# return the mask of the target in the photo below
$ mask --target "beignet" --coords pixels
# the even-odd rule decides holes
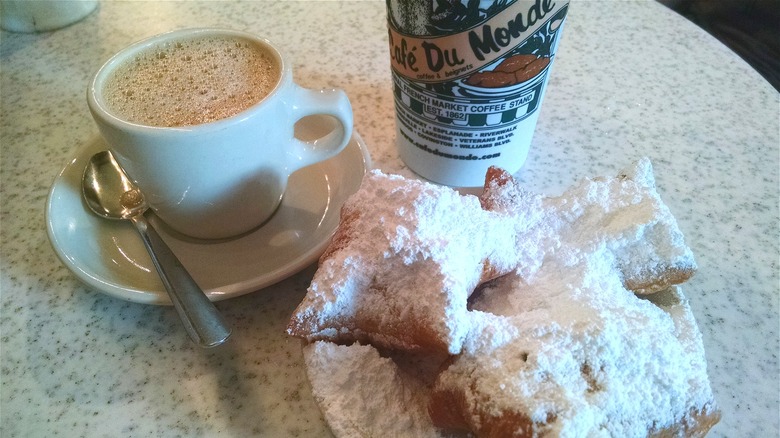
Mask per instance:
[[[543,196],[526,191],[509,173],[495,167],[489,170],[481,197],[461,196],[454,190],[373,171],[359,190],[342,208],[342,223],[324,255],[306,296],[290,321],[288,332],[307,340],[304,352],[313,394],[333,432],[340,437],[388,435],[403,437],[498,437],[579,436],[650,437],[703,436],[720,418],[709,383],[702,339],[688,303],[677,285],[694,275],[696,263],[673,216],[658,194],[649,160],[643,160],[612,178],[585,179],[559,196]]]

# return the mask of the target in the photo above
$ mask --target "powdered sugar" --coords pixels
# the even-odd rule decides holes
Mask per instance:
[[[649,161],[643,161],[617,178],[585,180],[558,198],[546,198],[535,205],[544,212],[520,234],[522,240],[543,251],[526,251],[517,271],[486,286],[472,308],[483,312],[493,330],[472,329],[461,356],[440,377],[438,391],[461,391],[466,398],[475,428],[479,431],[482,419],[521,414],[537,424],[536,430],[558,436],[581,436],[600,432],[610,436],[646,436],[649,431],[671,427],[693,412],[709,409],[712,400],[700,338],[684,335],[674,323],[699,333],[686,306],[675,319],[668,312],[626,289],[625,284],[667,285],[663,277],[695,269],[693,258],[670,212],[657,195]],[[530,197],[514,184],[489,187],[486,201],[511,214],[527,208]],[[514,333],[498,339],[495,333]]]
[[[502,317],[494,316],[490,326],[506,326],[491,332],[473,330],[464,345],[464,352],[440,378],[440,388],[471,388],[465,392],[470,407],[476,411],[498,417],[509,412],[519,412],[544,425],[539,427],[555,436],[581,436],[600,431],[615,437],[646,436],[649,430],[671,427],[695,410],[707,409],[712,400],[701,342],[688,307],[681,302],[666,310],[638,297],[624,288],[606,256],[581,254],[579,263],[564,267],[552,261],[546,262],[532,283],[526,283],[516,276],[506,276],[487,288],[473,307],[487,315],[498,313],[512,315]],[[517,334],[497,343],[494,339],[497,330]]]
[[[291,322],[291,331],[308,338],[350,342],[358,339],[396,350],[418,349],[459,354],[441,375],[436,367],[424,367],[421,378],[409,378],[408,350],[385,359],[369,346],[336,347],[326,343],[307,348],[307,362],[315,393],[335,431],[361,430],[381,412],[391,418],[404,416],[405,423],[388,433],[394,436],[420,436],[430,434],[430,425],[418,417],[421,401],[429,398],[429,384],[439,375],[431,396],[431,409],[455,409],[478,435],[494,422],[524,418],[532,433],[559,436],[641,436],[685,423],[690,415],[715,415],[700,335],[687,304],[678,290],[657,294],[659,290],[688,279],[696,266],[675,220],[656,192],[650,163],[645,159],[615,178],[586,179],[559,197],[544,197],[526,192],[512,180],[494,179],[481,199],[459,195],[451,190],[374,171],[344,208],[346,238],[337,236],[333,251],[324,258],[307,295]],[[477,285],[489,277],[510,272],[481,287],[467,310],[467,301]],[[377,393],[390,393],[389,399],[371,399]],[[644,300],[634,293],[656,293]],[[465,404],[452,408],[453,396]],[[353,378],[356,384],[339,384]],[[425,340],[432,333],[436,341]]]
[[[616,178],[585,179],[559,197],[542,198],[526,192],[515,184],[494,185],[488,188],[484,197],[492,208],[518,218],[517,240],[523,243],[519,268],[523,277],[530,278],[544,259],[563,258],[568,254],[557,254],[562,247],[593,254],[598,247],[605,246],[610,248],[606,255],[613,256],[629,288],[637,292],[655,292],[689,277],[696,268],[692,252],[688,248],[673,216],[656,191],[650,162],[645,158]],[[661,284],[654,283],[665,280],[670,271],[685,277],[679,281]]]
[[[341,438],[353,437],[357,438],[386,436],[400,437],[414,430],[414,436],[422,438],[438,436],[426,410],[428,398],[426,388],[414,384],[414,379],[403,374],[391,359],[381,357],[373,347],[356,345],[348,347],[320,341],[304,347],[304,355],[314,395],[334,434]]]
[[[484,271],[507,273],[514,267],[517,256],[516,242],[510,238],[514,233],[514,221],[510,217],[483,210],[478,199],[473,196],[461,196],[453,190],[427,183],[412,181],[374,171],[366,177],[360,190],[343,207],[345,214],[350,217],[348,242],[323,261],[314,278],[306,298],[297,312],[299,320],[309,324],[307,336],[311,340],[327,337],[332,324],[352,329],[353,339],[367,338],[375,342],[398,348],[437,347],[457,354],[469,325],[465,320],[467,298],[483,279]],[[416,338],[412,326],[422,327],[417,333],[433,340]]]

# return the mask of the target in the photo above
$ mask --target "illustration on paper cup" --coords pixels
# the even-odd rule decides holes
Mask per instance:
[[[493,70],[474,73],[466,79],[465,83],[472,86],[483,88],[500,88],[514,86],[525,82],[531,79],[537,75],[549,65],[550,61],[550,57],[539,57],[532,55],[515,55],[501,61]]]
[[[400,156],[411,169],[434,181],[451,185],[482,185],[487,167],[497,165],[514,172],[521,166],[527,155],[569,4],[568,0],[550,2],[541,0],[386,0],[388,5],[388,44],[394,88],[397,140]]]
[[[515,93],[524,89],[531,88],[545,77],[554,57],[556,40],[562,18],[555,17],[506,57],[500,58],[497,63],[488,66],[457,81],[457,85],[461,90],[453,89],[453,95],[480,96]]]
[[[483,70],[475,73],[460,81],[460,87],[467,89],[473,94],[478,95],[504,94],[531,87],[546,75],[546,71],[552,61],[550,56],[525,55],[514,55],[504,59],[491,70]]]

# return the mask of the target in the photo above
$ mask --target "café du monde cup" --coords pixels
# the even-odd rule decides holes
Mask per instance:
[[[201,28],[179,30],[155,36],[131,45],[110,58],[95,75],[88,89],[88,105],[101,134],[120,165],[143,192],[157,216],[171,228],[185,235],[202,239],[221,239],[237,236],[257,228],[272,216],[279,205],[291,172],[335,156],[345,147],[351,137],[353,122],[350,102],[342,90],[312,90],[301,88],[293,82],[290,64],[268,40],[240,31]],[[294,126],[297,121],[312,115],[330,116],[337,121],[332,131],[318,139],[303,142],[294,136]]]
[[[400,157],[415,172],[432,181],[452,186],[483,186],[488,167],[496,165],[514,174],[522,167],[528,154],[570,1],[526,0],[454,0],[447,2],[434,2],[427,0],[387,0],[390,53],[396,113],[396,141]]]

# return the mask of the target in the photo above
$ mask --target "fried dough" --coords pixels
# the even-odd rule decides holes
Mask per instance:
[[[305,298],[296,310],[288,326],[288,333],[311,341],[322,339],[343,343],[357,341],[370,342],[386,348],[458,353],[469,326],[461,320],[466,316],[467,299],[478,285],[514,269],[517,251],[515,240],[505,238],[513,235],[514,224],[511,218],[484,210],[475,196],[461,196],[452,189],[372,171],[365,179],[359,191],[342,206],[340,227],[323,256]]]
[[[446,436],[511,437],[560,436],[703,436],[721,418],[710,388],[701,336],[686,299],[676,286],[692,276],[697,266],[674,217],[657,192],[651,164],[645,158],[614,177],[585,179],[559,196],[543,196],[527,191],[502,169],[490,168],[482,196],[460,196],[454,190],[373,171],[343,208],[341,225],[324,255],[305,298],[292,317],[287,331],[310,342],[304,350],[314,396],[337,436],[369,436],[387,429],[395,436]],[[390,426],[382,418],[396,419]]]
[[[488,173],[486,188],[479,201],[471,195],[461,196],[452,189],[384,174],[376,170],[369,174],[358,192],[342,207],[340,228],[324,254],[305,298],[296,310],[288,326],[288,333],[311,341],[323,339],[343,343],[358,341],[370,342],[386,348],[458,353],[468,329],[465,317],[467,299],[479,284],[517,269],[525,277],[530,277],[546,257],[553,257],[561,247],[590,247],[605,245],[613,255],[627,287],[639,293],[649,293],[686,280],[695,270],[695,261],[667,207],[661,201],[655,188],[650,161],[644,160],[617,177],[585,180],[559,197],[544,197],[524,191],[512,177],[495,168]]]

